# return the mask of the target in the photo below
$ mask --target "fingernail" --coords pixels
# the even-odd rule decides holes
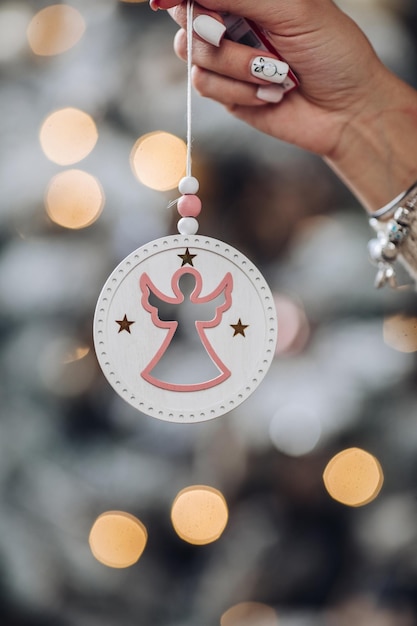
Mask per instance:
[[[149,2],[150,8],[154,11],[159,11],[158,0],[149,0]]]
[[[277,59],[266,57],[258,56],[251,62],[251,72],[253,76],[275,83],[282,83],[287,76],[289,69],[288,64]]]
[[[225,25],[210,16],[202,14],[196,17],[193,22],[193,28],[197,35],[207,42],[219,48],[219,46],[226,29]]]
[[[277,85],[271,85],[269,86],[260,86],[256,93],[257,98],[269,103],[278,103],[283,99],[284,95],[284,91],[282,87]]]

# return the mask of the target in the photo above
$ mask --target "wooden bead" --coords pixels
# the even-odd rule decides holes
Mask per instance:
[[[182,217],[179,221],[177,225],[178,230],[181,235],[193,235],[197,233],[199,225],[198,221],[192,217]]]
[[[186,176],[180,180],[178,188],[181,194],[196,194],[199,189],[199,181],[195,177],[191,176]]]
[[[184,195],[178,199],[177,205],[177,209],[179,213],[182,217],[196,217],[200,214],[202,205],[201,201],[198,196],[189,194],[191,195]]]

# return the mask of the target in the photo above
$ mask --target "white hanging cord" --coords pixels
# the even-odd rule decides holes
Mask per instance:
[[[192,158],[191,154],[192,150],[192,81],[191,77],[192,71],[193,34],[194,0],[187,0],[186,10],[187,32],[187,93],[186,116],[186,176],[192,178]],[[170,201],[167,208],[170,208],[178,203],[178,197],[177,199]]]
[[[191,80],[192,66],[193,38],[193,20],[194,0],[187,0],[187,138],[186,172],[187,176],[192,176],[192,170],[191,145],[192,143],[192,78]]]

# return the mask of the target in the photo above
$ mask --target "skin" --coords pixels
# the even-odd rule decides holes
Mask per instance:
[[[374,211],[417,181],[417,160],[414,153],[417,140],[417,92],[389,71],[378,58],[366,37],[356,24],[330,0],[207,0],[201,0],[195,6],[194,15],[205,13],[221,21],[219,12],[226,11],[252,19],[262,27],[273,45],[283,56],[300,79],[300,88],[288,94],[279,104],[265,103],[256,96],[258,85],[267,83],[250,75],[250,64],[256,53],[249,47],[224,39],[218,49],[195,36],[193,48],[193,83],[198,92],[223,104],[234,115],[262,132],[320,155],[354,193],[368,211]],[[186,4],[177,0],[150,0],[153,9],[166,9],[181,28],[174,41],[175,50],[180,59],[186,60]]]

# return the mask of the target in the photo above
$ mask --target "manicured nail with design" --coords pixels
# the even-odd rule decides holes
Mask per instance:
[[[197,35],[207,42],[217,47],[219,47],[226,29],[225,25],[211,16],[202,14],[196,17],[193,22],[193,28]]]
[[[257,98],[266,102],[271,103],[275,103],[275,104],[279,102],[283,99],[284,95],[284,91],[282,87],[278,85],[270,85],[266,86],[260,86],[256,93]]]
[[[251,72],[253,76],[275,83],[282,83],[287,76],[289,69],[288,64],[280,60],[268,57],[258,56],[251,62]]]

